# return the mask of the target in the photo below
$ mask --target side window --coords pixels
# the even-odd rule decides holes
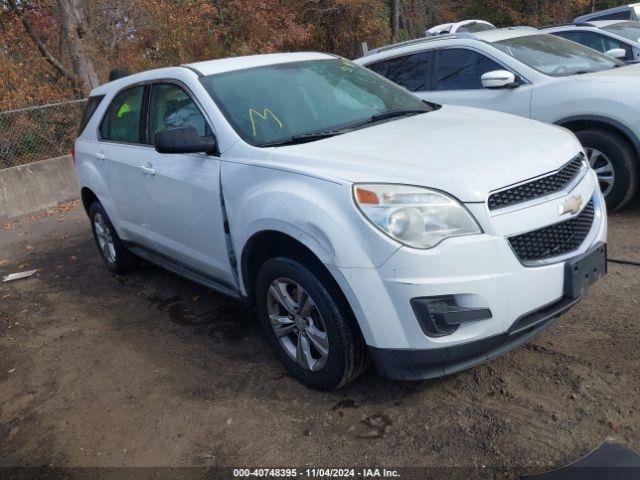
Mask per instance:
[[[631,9],[627,9],[618,12],[596,16],[592,16],[588,21],[601,20],[627,20],[631,19]]]
[[[404,87],[408,90],[413,92],[430,90],[430,82],[433,56],[432,52],[422,52],[382,61],[368,66],[373,71]]]
[[[136,143],[140,143],[140,128],[141,108],[144,91],[144,86],[139,86],[123,91],[116,96],[110,105],[100,127],[101,139],[121,142]]]
[[[504,70],[504,68],[492,60],[481,54],[471,50],[463,49],[447,49],[438,51],[437,58],[437,90],[451,90],[482,89],[481,76],[485,73],[496,70]]]
[[[578,32],[575,31],[571,32],[554,32],[553,35],[578,43],[582,43],[581,40],[581,32]]]
[[[624,58],[626,60],[633,60],[633,52],[631,46],[627,44],[607,36],[603,36],[604,48],[604,52],[614,49],[621,49],[625,50],[626,54]]]
[[[631,58],[632,51],[628,45],[606,36],[600,34],[589,32],[563,32],[558,35],[564,38],[578,43],[603,53],[613,49],[621,48],[625,50],[627,54],[627,58]]]
[[[149,124],[149,139],[152,144],[155,142],[155,134],[159,131],[182,126],[189,125],[195,127],[200,136],[210,135],[205,118],[196,105],[186,92],[179,86],[172,84],[154,84],[151,89],[148,126]]]
[[[580,32],[577,38],[578,38],[577,42],[583,45],[598,51],[604,53],[604,37],[597,34],[584,32]]]
[[[81,135],[89,121],[95,112],[105,95],[98,96],[90,97],[85,105],[82,115],[78,130],[78,135]]]

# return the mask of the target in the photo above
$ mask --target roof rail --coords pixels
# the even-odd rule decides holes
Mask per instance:
[[[473,38],[473,36],[469,34],[465,33],[466,34],[444,34],[427,37],[423,37],[394,44],[369,50],[365,56],[367,56],[394,49],[412,45],[417,44],[426,43],[434,41],[446,39],[465,38]]]
[[[579,27],[596,27],[596,25],[590,22],[570,22],[568,23],[556,24],[542,27],[541,29],[547,29],[561,27],[568,27],[572,26]]]

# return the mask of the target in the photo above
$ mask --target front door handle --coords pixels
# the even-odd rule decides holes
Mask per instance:
[[[152,166],[144,165],[139,166],[139,167],[142,172],[147,175],[152,175],[150,176],[156,175],[156,170],[151,167]]]
[[[104,154],[100,153],[95,153],[95,158],[98,160],[104,160],[106,158]]]

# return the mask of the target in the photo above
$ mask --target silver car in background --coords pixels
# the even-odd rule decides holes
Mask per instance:
[[[632,199],[638,189],[638,162],[640,151],[640,98],[637,94],[637,86],[640,79],[640,65],[629,65],[581,45],[530,27],[512,27],[472,33],[461,33],[424,38],[373,50],[356,62],[403,86],[424,100],[440,103],[491,109],[506,112],[561,126],[574,132],[584,147],[590,163],[597,173],[609,210],[621,208]]]
[[[578,23],[589,22],[595,20],[640,20],[640,3],[635,3],[611,8],[604,10],[598,11],[580,16],[574,19],[574,23]]]
[[[542,31],[573,41],[628,63],[636,63],[640,61],[640,22],[625,20],[601,20],[584,23],[578,23],[554,26],[543,29]]]

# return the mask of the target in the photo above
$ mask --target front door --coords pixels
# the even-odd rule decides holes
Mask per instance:
[[[153,250],[198,272],[230,285],[234,285],[226,244],[220,194],[220,180],[221,160],[216,156],[204,154],[161,154],[150,148],[139,166],[145,181],[141,182],[140,194],[148,224],[148,243]],[[212,131],[205,117],[192,98],[182,86],[172,83],[159,83],[151,86],[149,102],[147,135],[150,144],[154,145],[156,132],[174,127],[189,125],[194,126],[201,136],[211,135]]]
[[[435,54],[435,68],[431,91],[415,92],[421,98],[439,103],[490,109],[518,115],[526,117],[530,117],[532,86],[526,83],[515,88],[487,89],[482,86],[481,77],[484,73],[496,70],[506,70],[503,66],[483,54],[471,49],[460,48],[439,49]]]

